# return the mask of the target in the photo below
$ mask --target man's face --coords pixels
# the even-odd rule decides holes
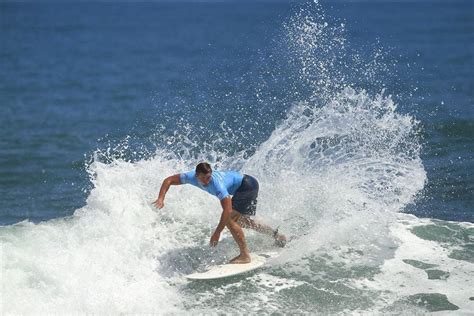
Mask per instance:
[[[200,173],[196,174],[196,176],[198,180],[202,185],[206,186],[210,183],[212,176],[212,171],[211,173],[205,174]]]

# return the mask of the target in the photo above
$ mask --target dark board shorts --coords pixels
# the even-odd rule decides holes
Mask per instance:
[[[243,215],[252,216],[256,214],[257,200],[258,195],[259,187],[258,181],[253,177],[248,175],[244,175],[243,178],[242,183],[235,193],[232,198],[232,207],[237,211]]]

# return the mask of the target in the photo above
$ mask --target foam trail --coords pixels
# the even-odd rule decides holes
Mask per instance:
[[[325,15],[318,3],[304,6],[285,24],[286,36],[284,40],[290,52],[290,61],[296,69],[293,75],[296,82],[303,83],[303,90],[297,85],[292,86],[290,92],[303,99],[294,103],[285,120],[278,125],[269,138],[244,165],[243,170],[258,175],[263,184],[261,203],[265,215],[274,218],[274,222],[284,221],[286,230],[296,237],[303,235],[301,242],[302,249],[293,248],[288,258],[298,259],[318,249],[322,245],[364,245],[365,251],[373,251],[376,244],[392,244],[387,238],[389,222],[393,221],[393,215],[412,202],[426,181],[426,174],[421,161],[417,122],[411,116],[398,113],[396,105],[391,96],[382,89],[376,95],[356,86],[363,79],[369,82],[376,82],[375,76],[387,69],[374,57],[370,63],[364,63],[358,54],[348,49],[344,24],[330,21]]]

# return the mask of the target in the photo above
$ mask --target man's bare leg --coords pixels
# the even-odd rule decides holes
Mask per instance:
[[[246,216],[240,216],[237,221],[240,226],[244,228],[248,228],[252,229],[269,236],[273,237],[279,246],[284,247],[286,243],[287,240],[285,235],[278,233],[278,231],[265,224],[256,221]]]
[[[239,218],[242,217],[237,211],[233,210],[231,217],[227,223],[227,227],[230,231],[234,239],[238,245],[240,250],[240,255],[230,260],[230,263],[240,264],[247,263],[251,262],[251,258],[250,255],[245,238],[242,228],[238,223]]]

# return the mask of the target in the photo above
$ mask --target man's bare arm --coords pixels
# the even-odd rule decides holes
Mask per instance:
[[[179,185],[181,184],[180,180],[180,176],[179,174],[175,174],[175,175],[170,176],[165,179],[164,180],[160,189],[159,195],[157,199],[152,203],[159,209],[160,209],[164,207],[164,201],[166,194],[169,189],[170,185]]]
[[[232,211],[232,201],[230,197],[227,197],[221,200],[221,202],[222,209],[223,209],[219,223],[216,229],[211,238],[210,242],[211,246],[216,246],[219,240],[220,236],[220,234],[227,224],[230,219],[230,218]]]

